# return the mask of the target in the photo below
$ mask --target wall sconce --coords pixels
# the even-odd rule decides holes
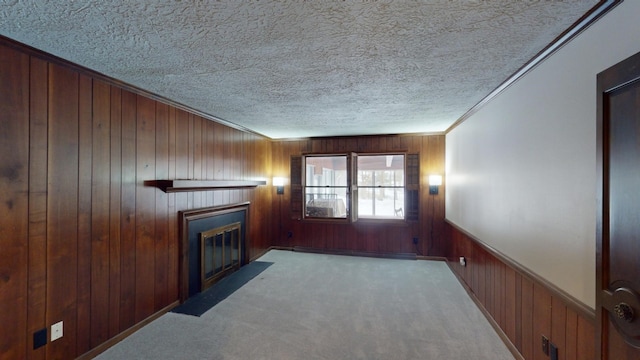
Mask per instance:
[[[440,175],[429,175],[429,194],[432,195],[437,195],[439,191],[439,186],[442,185],[442,176]]]
[[[277,193],[277,194],[281,195],[284,194],[284,190],[285,178],[281,177],[273,177],[272,182],[274,187],[275,185]]]

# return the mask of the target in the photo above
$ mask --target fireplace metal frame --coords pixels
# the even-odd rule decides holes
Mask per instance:
[[[240,221],[230,224],[222,226],[200,233],[200,254],[201,264],[200,268],[201,286],[200,291],[204,291],[220,279],[234,271],[238,270],[241,266],[242,262],[241,256],[242,252],[242,229]],[[210,276],[207,276],[206,269],[206,247],[207,239],[213,239],[212,258],[213,269],[214,273]],[[217,252],[216,239],[221,235],[221,253],[220,257],[221,261],[220,271],[216,272],[214,260]],[[230,234],[229,246],[231,247],[231,259],[226,259],[226,234]],[[237,243],[237,262],[233,263],[233,255],[234,243]]]

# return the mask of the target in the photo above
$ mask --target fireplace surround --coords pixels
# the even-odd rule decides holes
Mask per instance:
[[[183,302],[228,274],[248,263],[247,240],[249,217],[249,202],[181,211],[179,213],[180,254],[179,259],[179,285],[180,301]],[[205,241],[205,253],[202,252],[202,241]],[[232,254],[237,251],[237,257]],[[203,268],[207,274],[202,273]],[[211,246],[206,246],[206,241]]]

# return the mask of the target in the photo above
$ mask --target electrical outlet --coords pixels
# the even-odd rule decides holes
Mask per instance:
[[[461,266],[465,267],[466,265],[466,258],[464,257],[459,257],[459,262]]]
[[[293,232],[292,231],[288,231],[288,234],[287,235],[289,239],[293,237]]]
[[[56,323],[51,326],[51,340],[52,342],[62,337],[63,337],[63,321],[59,321],[61,322]]]
[[[549,354],[549,342],[548,338],[543,335],[542,338],[542,350],[544,354],[548,356]]]
[[[419,241],[418,237],[415,237],[411,240],[413,240],[413,244],[416,244],[417,245]]]

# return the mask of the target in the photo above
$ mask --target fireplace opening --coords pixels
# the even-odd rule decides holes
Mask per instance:
[[[180,268],[180,298],[182,302],[200,292],[204,291],[215,283],[247,263],[246,239],[248,218],[248,203],[227,206],[183,211],[179,212],[181,241]]]
[[[201,281],[201,286],[200,291],[204,291],[221,278],[240,268],[241,238],[241,222],[231,224],[215,228],[200,234],[200,253],[201,257],[200,261],[201,267],[200,271]]]

